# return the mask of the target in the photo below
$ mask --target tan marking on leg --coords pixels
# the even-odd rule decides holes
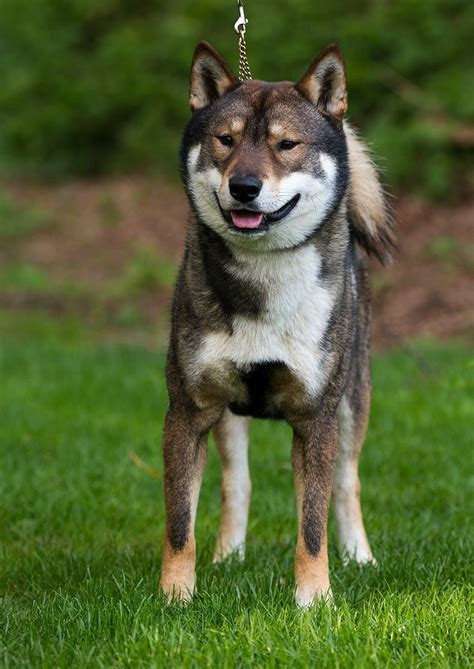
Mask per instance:
[[[176,553],[171,546],[166,536],[165,538],[162,560],[161,586],[170,602],[174,599],[186,602],[191,601],[195,586],[195,566],[196,552],[194,540],[189,540],[183,549]]]
[[[207,446],[203,443],[199,448],[198,457],[192,482],[189,488],[190,500],[190,521],[188,538],[183,548],[179,550],[174,550],[170,543],[167,532],[165,532],[164,546],[162,558],[161,577],[161,586],[169,601],[174,599],[186,602],[191,600],[195,587],[195,572],[196,550],[194,532],[199,494],[207,456]]]
[[[295,564],[296,592],[296,602],[298,606],[303,608],[308,607],[319,600],[332,600],[332,595],[329,577],[329,571],[327,541],[327,534],[325,533],[321,544],[321,548],[319,552],[316,556],[312,556],[307,552],[302,535],[299,533],[297,544]]]
[[[301,473],[303,469],[301,454],[296,450],[293,455],[298,522],[298,534],[295,561],[295,571],[296,591],[295,598],[297,606],[305,609],[320,600],[332,600],[332,593],[329,578],[329,568],[327,542],[327,528],[325,527],[321,542],[321,547],[318,554],[314,556],[308,553],[303,536],[303,511],[304,483]]]
[[[236,552],[242,560],[245,553],[245,544],[251,488],[248,464],[248,418],[237,416],[226,410],[214,429],[214,435],[222,466],[222,505],[220,527],[213,562],[217,562]]]
[[[359,564],[370,563],[375,563],[367,537],[363,521],[360,500],[360,483],[358,475],[358,460],[362,441],[365,434],[365,426],[362,432],[362,439],[358,439],[355,428],[351,409],[345,397],[341,401],[338,413],[339,433],[339,449],[333,493],[335,515],[338,533],[340,550],[346,560],[353,559]]]

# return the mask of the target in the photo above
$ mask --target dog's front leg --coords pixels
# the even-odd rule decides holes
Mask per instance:
[[[337,450],[337,425],[336,418],[332,416],[320,416],[316,418],[301,419],[294,426],[294,439],[292,457],[296,491],[298,519],[298,534],[295,565],[296,589],[296,603],[302,607],[310,606],[315,600],[331,598],[328,565],[327,536],[327,527],[328,509],[332,486]]]
[[[174,598],[185,601],[191,598],[195,585],[195,549],[194,528],[199,494],[207,453],[207,436],[211,425],[220,416],[179,407],[169,409],[165,422],[163,443],[164,457],[164,481],[166,516],[166,525],[161,574],[161,585],[169,600]]]

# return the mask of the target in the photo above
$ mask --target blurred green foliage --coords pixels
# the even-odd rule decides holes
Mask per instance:
[[[467,244],[453,236],[441,235],[434,238],[426,245],[425,250],[426,256],[435,260],[441,268],[448,271],[452,271],[459,268],[469,271],[474,271],[474,244]]]
[[[161,286],[173,287],[176,279],[176,264],[167,259],[160,257],[154,250],[146,246],[136,248],[134,255],[125,271],[125,275],[123,278],[123,287],[134,292],[150,292]]]
[[[41,269],[29,263],[14,263],[5,265],[0,268],[0,288],[2,293],[6,292],[22,290],[36,291],[38,294],[47,291],[51,285],[50,277]]]
[[[40,229],[52,224],[52,222],[45,213],[37,209],[26,206],[19,206],[13,200],[3,193],[0,193],[0,241],[9,241],[21,239]]]
[[[215,45],[236,69],[237,48],[233,25],[236,15],[235,0],[159,0],[2,0],[0,7],[0,169],[3,173],[47,177],[150,168],[173,173],[176,169],[179,134],[189,115],[187,97],[189,65],[195,43],[203,38]],[[246,0],[246,13],[249,18],[248,49],[254,76],[270,80],[299,78],[315,54],[330,41],[337,41],[346,54],[350,97],[350,116],[383,158],[387,182],[403,189],[440,197],[455,194],[473,184],[467,176],[472,157],[470,147],[458,137],[474,117],[474,97],[472,93],[472,43],[474,32],[474,4],[466,0],[333,0],[324,4],[301,0],[286,3]]]

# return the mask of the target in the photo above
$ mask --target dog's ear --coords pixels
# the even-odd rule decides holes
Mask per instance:
[[[238,86],[239,82],[235,77],[227,64],[214,48],[205,42],[200,42],[197,46],[194,52],[191,69],[190,88],[190,105],[193,112],[207,106],[227,92]]]
[[[345,69],[343,54],[336,44],[331,44],[317,56],[301,80],[296,86],[297,90],[316,106],[320,112],[340,120],[347,110],[347,93]]]

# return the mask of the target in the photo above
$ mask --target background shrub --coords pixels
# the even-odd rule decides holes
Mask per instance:
[[[2,0],[0,7],[0,170],[5,174],[47,177],[143,169],[175,173],[180,130],[188,117],[187,96],[189,63],[196,42],[205,38],[218,48],[236,69],[236,41],[232,26],[237,14],[233,0],[159,0],[40,0]],[[246,11],[250,21],[248,40],[249,57],[254,76],[271,80],[300,78],[314,54],[331,41],[337,41],[345,51],[350,88],[350,116],[370,140],[376,152],[384,156],[387,181],[403,189],[440,197],[458,194],[473,184],[469,172],[472,146],[474,99],[472,92],[472,37],[474,33],[474,5],[466,0],[364,0],[338,0],[316,4],[308,0],[279,3],[268,0],[247,0]]]

